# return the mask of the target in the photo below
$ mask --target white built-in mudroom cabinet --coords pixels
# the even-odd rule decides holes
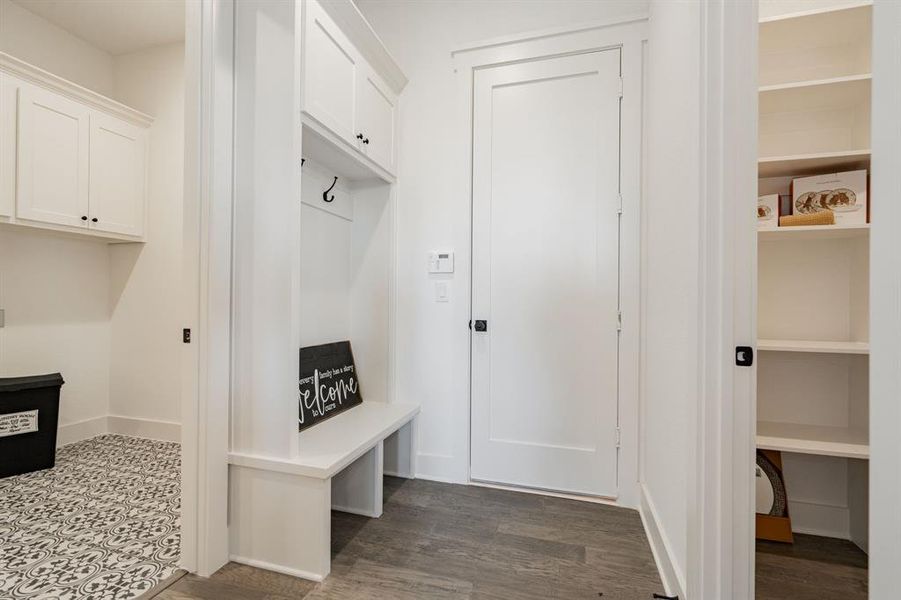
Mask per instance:
[[[407,80],[353,2],[308,2],[237,6],[241,23],[279,23],[274,30],[237,29],[236,42],[238,115],[237,126],[234,326],[234,382],[229,480],[229,543],[231,560],[321,581],[330,571],[331,509],[375,517],[381,516],[383,473],[412,477],[417,405],[395,398],[393,382],[394,347],[395,175],[397,100]],[[298,349],[346,341],[350,342],[363,403],[299,431]],[[266,182],[278,174],[294,193],[286,196],[278,186],[269,197]],[[253,66],[241,73],[245,50],[253,55]]]
[[[0,183],[0,222],[125,241],[140,241],[144,238],[146,198],[148,129],[152,121],[151,117],[0,52]]]

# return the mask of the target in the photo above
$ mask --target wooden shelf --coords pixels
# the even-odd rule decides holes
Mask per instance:
[[[757,447],[761,449],[817,455],[862,459],[869,459],[869,448],[867,432],[859,429],[769,422],[757,422]]]
[[[758,241],[804,240],[809,239],[842,239],[868,237],[870,229],[870,224],[860,224],[858,225],[829,225],[782,227],[775,229],[758,229]]]
[[[758,339],[757,344],[758,351],[817,353],[842,354],[869,354],[869,342],[833,341],[787,340],[763,339]]]
[[[818,94],[829,93],[829,88],[849,87],[852,91],[858,92],[871,84],[872,78],[872,73],[849,75],[822,79],[788,82],[762,86],[758,89],[760,94],[792,93],[793,95],[802,94]]]
[[[848,2],[804,11],[797,11],[789,13],[767,15],[761,10],[762,15],[759,19],[760,24],[784,22],[788,21],[801,22],[805,20],[818,21],[817,26],[824,27],[834,24],[839,27],[848,17],[848,11],[870,10],[873,4],[872,0],[849,0]]]
[[[836,152],[816,153],[782,156],[773,156],[761,157],[758,161],[758,176],[762,178],[791,176],[800,176],[863,169],[869,169],[871,149],[861,149]]]

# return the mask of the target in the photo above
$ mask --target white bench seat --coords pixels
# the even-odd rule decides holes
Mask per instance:
[[[381,516],[385,439],[411,423],[419,412],[417,405],[365,401],[298,434],[298,456],[290,458],[270,457],[238,452],[229,453],[232,525],[229,529],[231,557],[233,561],[319,581],[330,572],[330,514],[332,509],[359,514],[375,518]],[[408,431],[406,438],[411,443],[408,452],[412,455],[413,432]]]

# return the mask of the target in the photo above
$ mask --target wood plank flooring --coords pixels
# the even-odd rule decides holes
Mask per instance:
[[[867,555],[849,541],[808,535],[795,534],[795,544],[785,544],[757,541],[756,576],[757,600],[866,600],[868,596],[867,578],[869,573]]]
[[[335,512],[332,518],[332,574],[321,584],[231,563],[208,579],[187,575],[155,595],[156,600],[279,600],[303,598],[309,600],[416,600],[446,599],[487,600],[650,600],[653,594],[663,591],[637,511],[588,503],[492,489],[386,477],[384,515],[378,520]]]

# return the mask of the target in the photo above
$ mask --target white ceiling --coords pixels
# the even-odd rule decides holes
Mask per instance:
[[[84,40],[96,47],[113,55],[125,54],[146,48],[184,40],[185,18],[185,0],[13,0],[14,2]]]

